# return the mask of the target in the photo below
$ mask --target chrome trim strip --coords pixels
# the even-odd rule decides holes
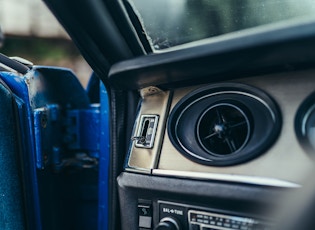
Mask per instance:
[[[140,115],[139,115],[141,111],[140,108],[141,110],[141,103],[139,103],[137,110],[137,114],[136,118],[137,117],[134,123],[132,131],[132,135],[131,135],[130,139],[132,139],[132,136],[136,134],[137,130],[138,122],[139,124]],[[129,147],[128,149],[127,156],[124,163],[124,168],[129,168],[130,157],[132,153],[133,147],[134,149],[134,143],[135,145],[134,141],[130,141]]]
[[[315,109],[315,105],[312,105],[307,111],[304,116],[302,122],[302,128],[301,126],[302,130],[302,135],[305,136],[306,136],[306,124],[308,120],[311,115],[311,114],[314,110]]]
[[[129,167],[129,166],[125,168],[125,171],[137,173],[147,174],[151,174],[151,169],[147,169],[139,168]]]
[[[153,169],[152,173],[153,175],[164,176],[170,176],[182,178],[207,180],[222,181],[248,184],[268,186],[274,187],[289,188],[296,188],[301,187],[301,185],[291,182],[283,180],[278,179],[261,177],[249,176],[229,174],[204,173],[196,172],[190,172],[170,170],[154,169]]]

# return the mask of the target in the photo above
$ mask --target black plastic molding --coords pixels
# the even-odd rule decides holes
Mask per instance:
[[[139,199],[144,199],[152,201],[153,207],[153,218],[154,226],[158,221],[157,202],[160,200],[185,204],[190,205],[195,205],[228,211],[247,213],[251,215],[271,217],[271,215],[265,210],[274,210],[280,198],[284,196],[284,191],[291,191],[282,189],[273,189],[261,186],[249,186],[238,184],[232,184],[204,181],[186,180],[175,178],[169,178],[129,173],[121,173],[117,180],[120,203],[122,230],[133,229],[138,229],[138,211],[137,207]]]
[[[110,82],[116,89],[138,89],[153,85],[166,88],[174,88],[174,87],[245,77],[250,75],[292,70],[304,68],[314,65],[315,61],[315,54],[313,51],[315,47],[315,21],[307,22],[281,24],[276,26],[265,26],[236,33],[232,33],[207,40],[208,42],[199,43],[195,46],[167,52],[145,56],[118,63],[112,66],[109,74]]]

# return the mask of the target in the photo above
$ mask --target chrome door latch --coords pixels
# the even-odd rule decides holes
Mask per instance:
[[[139,148],[153,148],[154,144],[154,141],[156,133],[159,117],[158,115],[143,115],[140,117],[140,121],[136,135],[131,138],[132,141],[135,141],[135,146]]]

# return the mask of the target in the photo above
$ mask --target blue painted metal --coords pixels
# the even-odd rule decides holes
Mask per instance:
[[[100,142],[100,106],[96,104],[87,109],[66,109],[62,116],[58,105],[52,104],[34,110],[34,123],[36,151],[36,163],[38,169],[44,169],[49,165],[53,166],[54,171],[57,172],[63,168],[63,165],[67,159],[77,163],[84,160],[83,158],[77,158],[73,161],[73,157],[70,153],[86,153],[88,157],[97,158],[99,157]],[[85,164],[82,162],[82,167]]]
[[[80,83],[77,78],[71,70],[65,68],[61,68],[40,66],[35,66],[27,73],[26,77],[32,109],[41,108],[53,104],[57,104],[62,110],[67,108],[72,109],[88,109],[90,106],[90,102],[85,90]]]
[[[105,87],[101,85],[101,105],[90,105],[87,97],[83,89],[77,84],[77,80],[71,71],[64,69],[60,69],[45,67],[34,67],[24,76],[20,76],[12,73],[0,72],[0,77],[8,86],[16,96],[21,127],[22,142],[22,162],[24,166],[26,205],[28,224],[27,229],[41,230],[44,223],[40,220],[47,218],[47,213],[45,207],[40,205],[50,194],[42,196],[50,189],[46,187],[50,182],[46,180],[46,176],[42,177],[43,174],[36,169],[42,169],[49,160],[54,165],[62,165],[64,153],[86,152],[90,158],[99,158],[99,199],[98,203],[99,221],[98,225],[99,229],[108,230],[108,201],[109,155],[109,107],[108,96]],[[77,124],[70,128],[72,134],[77,136],[74,142],[66,143],[63,138],[67,128],[64,127],[64,121],[68,119],[70,121],[72,116],[77,120]],[[43,124],[43,115],[47,116],[48,120],[56,123],[50,128]],[[97,215],[89,216],[89,211],[85,209],[83,213],[87,219],[92,219]],[[42,152],[47,153],[47,149],[52,152],[50,157]],[[50,137],[54,137],[54,141],[46,141]],[[85,160],[84,155],[81,159],[79,156],[76,160]],[[88,221],[80,221],[83,223],[88,223]],[[61,148],[66,148],[66,152]],[[47,175],[47,169],[44,174]],[[41,192],[38,191],[41,186]],[[58,112],[59,108],[62,113]],[[48,145],[44,145],[45,141]],[[73,89],[71,92],[69,88]]]
[[[56,162],[55,159],[56,149],[60,149],[62,144],[61,131],[61,120],[59,114],[59,106],[55,104],[51,104],[46,106],[42,108],[34,109],[34,133],[35,145],[36,165],[38,169],[45,169],[47,165],[51,165],[55,166]]]
[[[44,162],[42,154],[42,132],[41,121],[43,113],[43,111],[41,110],[36,110],[38,111],[34,111],[34,135],[35,143],[36,149],[35,147],[36,163],[36,167],[39,169],[44,169]]]
[[[99,107],[90,105],[88,96],[76,77],[71,70],[64,68],[37,66],[33,66],[31,70],[26,74],[25,81],[28,87],[29,99],[34,114],[35,130],[35,150],[37,162],[37,168],[42,169],[54,162],[56,169],[60,168],[57,163],[62,163],[60,157],[64,152],[82,151],[87,152],[90,157],[98,157],[99,145]],[[41,123],[42,116],[46,116],[48,122],[44,128]],[[53,119],[54,114],[59,121]]]
[[[67,143],[67,148],[71,150],[79,150],[87,152],[89,156],[97,158],[99,157],[100,141],[100,105],[96,104],[87,109],[69,110],[66,111],[66,128],[67,128],[66,132],[67,138],[69,143]]]
[[[100,133],[100,146],[99,169],[99,196],[98,219],[98,230],[108,230],[108,224],[109,220],[108,218],[109,214],[108,210],[109,190],[109,175],[110,153],[110,132],[109,128],[110,124],[109,108],[110,110],[109,101],[109,97],[105,87],[101,82],[100,89],[100,99],[101,105],[100,112],[101,116],[100,121],[100,128],[101,126]]]
[[[51,124],[55,113],[51,111],[51,105],[58,105],[60,113],[59,121],[52,124],[57,129],[47,127],[42,130],[42,139],[43,143],[42,148],[45,152],[42,153],[44,164],[51,166],[44,170],[38,171],[38,175],[40,190],[40,196],[41,212],[44,228],[49,228],[53,225],[55,229],[91,229],[96,228],[97,194],[93,193],[96,189],[97,171],[92,169],[98,167],[98,161],[88,155],[96,156],[95,147],[99,138],[95,138],[93,142],[95,146],[77,140],[83,139],[79,136],[85,132],[83,128],[80,128],[82,117],[86,117],[86,111],[97,111],[95,107],[91,108],[90,101],[86,92],[80,84],[73,72],[68,69],[44,67],[33,67],[26,77],[33,112],[37,109],[46,109],[48,122]],[[67,114],[78,109],[75,116],[76,124],[73,125]],[[82,146],[94,147],[91,151],[82,149]],[[51,141],[50,138],[59,138],[59,140]],[[91,170],[82,171],[82,168],[90,168]],[[79,143],[76,147],[70,145],[73,143]],[[68,172],[74,170],[78,173],[73,174]],[[57,204],[63,202],[64,208]],[[85,202],[87,196],[90,202]],[[93,131],[99,134],[98,130]],[[70,137],[73,133],[75,137]],[[68,167],[69,171],[64,168]],[[96,126],[91,125],[92,128]]]
[[[35,155],[35,145],[33,137],[34,136],[33,129],[33,116],[29,96],[28,88],[25,82],[25,76],[19,76],[13,73],[5,72],[1,72],[0,77],[8,86],[11,90],[16,96],[16,100],[20,119],[20,123],[22,147],[23,156],[22,157],[22,161],[24,169],[25,194],[26,208],[26,217],[28,220],[27,224],[28,229],[40,230],[42,229],[41,220],[39,200],[38,181],[37,182]]]

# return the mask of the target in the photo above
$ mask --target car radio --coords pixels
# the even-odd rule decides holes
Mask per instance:
[[[194,210],[190,210],[188,213],[189,228],[192,230],[207,230],[214,229],[229,230],[233,229],[242,230],[266,230],[270,228],[262,222],[255,219],[237,216],[225,215],[209,212],[205,212]]]
[[[239,216],[234,214],[227,214],[224,212],[210,210],[199,207],[187,205],[179,204],[170,202],[158,201],[159,213],[159,223],[155,226],[154,230],[160,230],[164,229],[177,230],[187,229],[192,230],[269,230],[271,227],[271,225],[265,221],[250,217]]]

